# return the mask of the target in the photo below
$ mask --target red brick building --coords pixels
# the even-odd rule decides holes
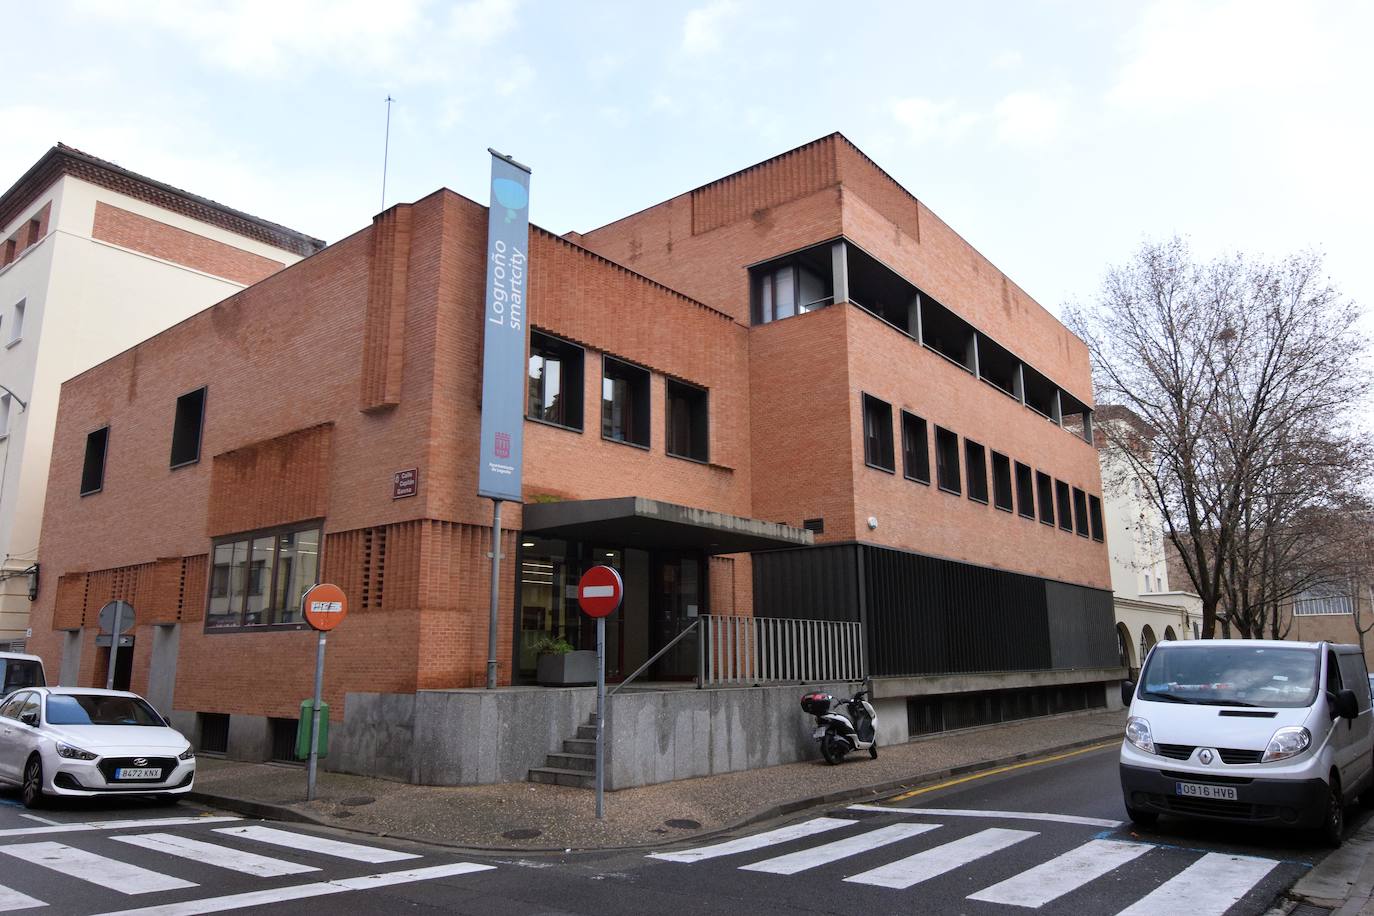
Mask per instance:
[[[506,510],[499,660],[501,683],[529,683],[539,636],[589,639],[567,589],[591,562],[617,564],[626,578],[626,605],[610,627],[610,671],[623,678],[700,614],[861,620],[873,675],[890,679],[916,731],[1098,703],[1116,660],[1097,458],[1091,439],[1091,384],[1086,346],[841,135],[834,134],[599,229],[562,238],[531,228],[529,269],[530,381],[522,506]],[[491,507],[476,491],[487,209],[447,189],[383,212],[366,228],[69,381],[63,386],[43,529],[42,576],[31,644],[65,683],[104,683],[110,650],[96,647],[97,612],[110,599],[128,599],[137,610],[131,689],[174,680],[173,715],[208,730],[293,716],[311,686],[314,637],[299,623],[299,593],[315,580],[339,583],[351,597],[351,617],[331,637],[326,693],[338,720],[349,691],[389,693],[481,685],[485,674]],[[697,652],[686,640],[652,672],[660,680],[692,675]],[[974,691],[992,703],[981,713],[928,699]],[[1032,688],[1050,693],[1020,711],[995,690]],[[396,482],[414,470],[414,496]],[[1086,699],[1062,693],[1091,683]]]

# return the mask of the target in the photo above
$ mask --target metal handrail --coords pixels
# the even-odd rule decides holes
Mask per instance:
[[[609,695],[614,695],[637,678],[641,674],[651,666],[687,635],[697,628],[700,618],[694,621],[629,676],[611,690]]]

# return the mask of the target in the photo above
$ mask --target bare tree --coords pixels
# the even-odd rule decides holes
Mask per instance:
[[[1089,344],[1099,404],[1119,404],[1137,415],[1150,432],[1148,447],[1140,447],[1139,431],[1128,425],[1107,425],[1104,434],[1120,448],[1164,519],[1165,529],[1203,606],[1202,635],[1211,639],[1218,623],[1243,635],[1262,635],[1265,621],[1273,621],[1277,589],[1295,545],[1283,541],[1302,514],[1331,508],[1329,479],[1357,471],[1358,463],[1336,468],[1333,455],[1358,456],[1355,411],[1369,389],[1368,345],[1358,330],[1359,310],[1322,276],[1320,258],[1307,253],[1271,262],[1234,255],[1207,262],[1195,261],[1185,242],[1177,238],[1160,244],[1145,244],[1128,264],[1110,270],[1095,301],[1066,309],[1066,322]]]

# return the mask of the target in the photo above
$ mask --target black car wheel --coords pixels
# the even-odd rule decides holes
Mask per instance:
[[[44,800],[42,767],[40,758],[35,755],[30,758],[25,767],[23,777],[21,793],[22,803],[28,808],[32,809],[41,807]]]
[[[1331,848],[1336,848],[1342,845],[1345,822],[1345,805],[1338,776],[1333,773],[1330,780],[1325,819],[1321,828],[1321,836],[1323,844]]]

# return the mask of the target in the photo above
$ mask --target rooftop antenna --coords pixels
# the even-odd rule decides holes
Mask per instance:
[[[382,196],[381,205],[383,210],[385,210],[387,166],[389,151],[389,140],[390,118],[391,107],[394,100],[389,94],[386,98],[386,125],[384,147],[384,157],[382,183]]]

